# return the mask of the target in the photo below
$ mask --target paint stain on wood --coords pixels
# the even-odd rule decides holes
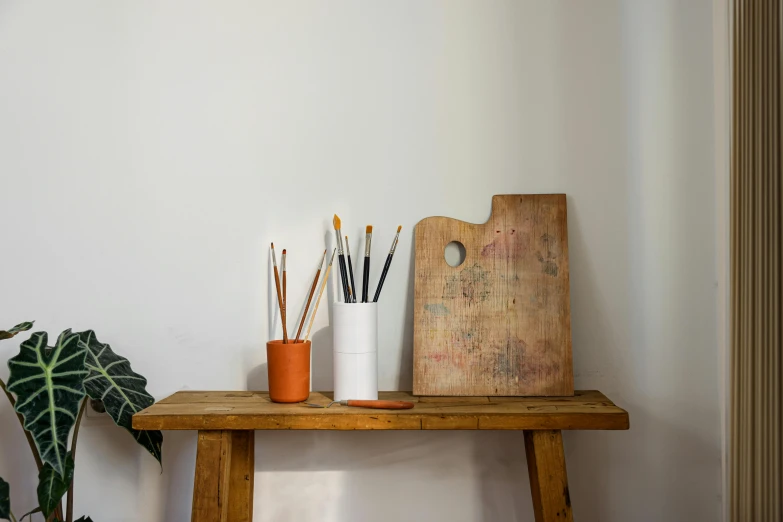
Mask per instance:
[[[539,243],[543,250],[536,253],[536,257],[541,264],[541,268],[543,273],[552,277],[557,277],[559,269],[556,260],[561,252],[559,243],[556,237],[548,233],[543,233],[539,239]]]
[[[555,263],[550,260],[548,260],[543,263],[543,272],[548,275],[553,277],[557,277],[558,271],[558,267]]]
[[[437,316],[444,316],[449,314],[449,309],[442,303],[437,303],[435,304],[425,304],[424,309],[430,313]]]
[[[481,257],[498,257],[510,259],[525,255],[528,249],[530,240],[529,234],[523,233],[515,236],[516,229],[511,229],[504,233],[500,230],[493,241],[482,248]]]
[[[500,379],[518,382],[520,378],[524,378],[524,373],[525,368],[523,363],[527,347],[523,340],[517,339],[509,339],[504,343],[492,347],[492,356],[495,358],[494,363],[493,374]]]
[[[445,281],[444,292],[442,295],[442,300],[464,300],[471,303],[476,300],[481,301],[485,301],[489,296],[491,291],[490,284],[491,279],[490,274],[479,265],[476,264],[472,266],[464,269],[456,275],[445,275]]]

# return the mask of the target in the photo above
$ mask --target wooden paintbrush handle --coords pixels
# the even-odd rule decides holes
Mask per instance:
[[[316,289],[321,269],[319,268],[317,272],[310,291],[301,320],[300,324],[297,331],[294,343],[298,343],[300,337],[310,304]]]
[[[284,344],[288,344],[288,339],[285,318],[285,309],[282,297],[280,285],[280,281],[278,268],[275,265],[274,270],[274,275],[279,306],[281,314],[282,325],[283,331],[283,340]]]
[[[414,403],[405,401],[375,400],[347,400],[349,401],[344,401],[347,406],[381,409],[410,409],[414,407]]]

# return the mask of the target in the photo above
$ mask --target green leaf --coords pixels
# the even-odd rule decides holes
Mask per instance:
[[[19,354],[8,361],[10,372],[8,389],[17,395],[15,410],[24,417],[24,428],[31,433],[43,462],[50,464],[58,474],[64,477],[68,435],[75,422],[80,402],[85,395],[83,380],[88,371],[83,367],[87,351],[77,335],[66,329],[59,337],[54,348],[47,347],[47,334],[43,332],[34,332],[28,340],[21,343]]]
[[[154,404],[154,399],[146,390],[147,379],[133,371],[128,360],[114,353],[109,345],[100,343],[93,331],[89,330],[78,334],[81,340],[87,346],[88,352],[85,364],[90,373],[84,380],[85,389],[91,399],[102,401],[107,412],[117,425],[129,431],[137,442],[150,452],[160,463],[163,437],[162,432],[155,430],[140,431],[132,429],[132,415]]]
[[[29,330],[32,328],[34,321],[30,322],[25,322],[18,324],[12,328],[8,330],[0,330],[0,340],[12,338],[13,337],[20,332]]]
[[[64,472],[62,476],[48,463],[43,466],[39,473],[39,483],[37,489],[38,502],[45,519],[49,518],[56,508],[59,502],[67,491],[73,479],[74,469],[74,462],[69,451],[65,457],[65,465]]]
[[[0,519],[10,520],[10,487],[8,483],[0,477]]]

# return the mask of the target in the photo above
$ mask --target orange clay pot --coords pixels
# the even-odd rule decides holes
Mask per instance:
[[[283,344],[283,340],[274,340],[267,343],[268,378],[270,399],[274,402],[283,403],[293,403],[305,401],[309,398],[310,384],[310,363],[311,341],[295,343],[290,339],[288,344]]]

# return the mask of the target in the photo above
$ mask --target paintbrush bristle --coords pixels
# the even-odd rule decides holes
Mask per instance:
[[[397,232],[398,234],[401,230],[402,226],[400,226],[402,225],[398,226]]]
[[[341,221],[339,217],[335,214],[333,219],[333,223],[335,230],[340,230],[341,228]]]
[[[271,243],[271,247],[274,251],[274,243]]]
[[[285,255],[286,253],[286,249],[283,249],[282,254]]]
[[[371,225],[367,225],[369,226],[366,226],[366,233],[368,234],[372,233],[373,227]]]

